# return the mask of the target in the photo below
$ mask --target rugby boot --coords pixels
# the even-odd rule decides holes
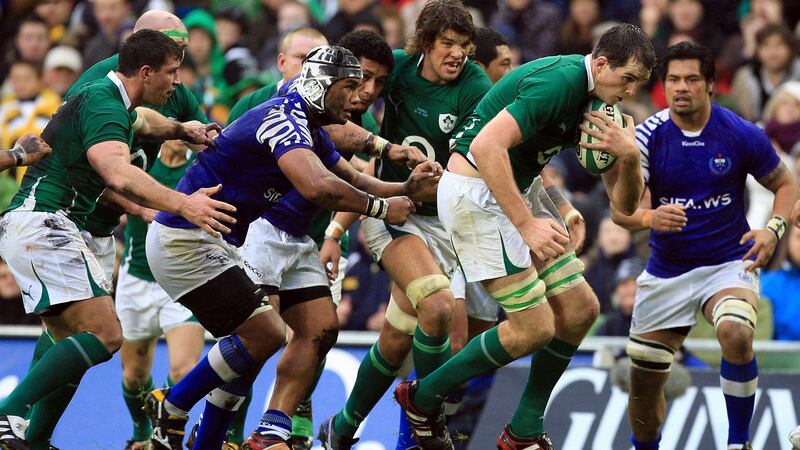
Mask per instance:
[[[324,450],[351,450],[352,446],[359,440],[357,438],[353,438],[346,436],[337,436],[334,427],[335,416],[331,416],[321,424],[317,438],[321,443]]]
[[[438,411],[431,413],[425,413],[418,409],[414,403],[413,398],[418,386],[418,379],[411,382],[402,382],[396,388],[394,394],[395,398],[403,410],[411,427],[414,436],[417,441],[424,450],[453,450],[454,447],[445,422],[443,405]]]
[[[537,435],[532,438],[522,438],[515,435],[510,429],[510,425],[506,425],[503,431],[497,441],[497,450],[554,450],[553,444],[545,432]]]
[[[290,445],[291,450],[311,450],[313,446],[313,438],[309,437],[292,435],[287,443]]]
[[[187,418],[183,418],[170,414],[165,407],[166,398],[169,392],[169,388],[164,388],[151,391],[145,399],[144,411],[149,415],[153,428],[153,432],[151,442],[153,446],[153,450],[182,450],[182,442],[185,435],[185,427],[187,422]]]
[[[8,415],[0,415],[0,450],[31,450],[28,444],[25,440],[25,432],[28,426],[27,422],[23,417]]]
[[[256,432],[254,432],[243,442],[241,449],[244,450],[291,450],[285,441],[279,438],[268,436],[263,436]]]

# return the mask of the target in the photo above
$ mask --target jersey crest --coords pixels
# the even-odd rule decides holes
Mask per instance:
[[[439,126],[442,132],[446,134],[452,132],[457,121],[457,116],[447,113],[439,114]]]

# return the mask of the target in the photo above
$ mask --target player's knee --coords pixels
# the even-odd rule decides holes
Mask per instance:
[[[675,351],[667,345],[657,341],[642,338],[638,336],[631,335],[625,351],[631,360],[631,364],[632,376],[636,371],[649,372],[652,378],[660,378],[657,374],[665,375],[669,373],[674,357]]]
[[[424,298],[416,307],[420,315],[425,315],[427,321],[432,321],[442,326],[447,326],[452,318],[454,307],[454,299],[450,290],[448,289],[433,293]]]
[[[315,339],[316,347],[320,361],[328,353],[335,344],[337,340],[339,330],[337,326],[326,328],[319,333]]]
[[[191,362],[188,361],[175,364],[170,367],[170,378],[176,383],[180,381],[183,378],[191,371],[194,366]]]
[[[118,351],[122,345],[123,339],[121,326],[118,320],[114,320],[106,323],[99,324],[92,330],[90,330],[95,336],[106,348],[110,353],[114,353]]]
[[[728,347],[735,352],[738,350],[745,351],[748,349],[752,341],[757,320],[757,312],[754,306],[745,300],[730,296],[726,296],[719,300],[712,311],[713,321],[719,341],[724,348]]]
[[[123,380],[126,386],[130,389],[138,389],[144,386],[150,375],[150,371],[143,367],[133,364],[123,364]]]

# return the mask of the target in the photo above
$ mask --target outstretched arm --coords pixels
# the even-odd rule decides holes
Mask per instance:
[[[142,206],[181,215],[189,221],[213,235],[219,237],[219,232],[229,233],[230,229],[220,222],[236,223],[234,219],[222,211],[236,211],[232,205],[212,199],[211,195],[219,191],[221,186],[200,189],[191,195],[183,194],[165,187],[151,177],[144,171],[130,163],[130,151],[126,144],[116,141],[107,141],[93,145],[87,152],[88,161],[103,179],[107,186]]]

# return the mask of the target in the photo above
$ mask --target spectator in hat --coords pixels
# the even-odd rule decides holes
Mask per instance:
[[[45,72],[43,78],[46,86],[56,93],[59,97],[63,97],[71,85],[76,81],[82,70],[82,58],[80,53],[75,49],[68,46],[57,46],[50,50],[45,58],[43,67]]]

